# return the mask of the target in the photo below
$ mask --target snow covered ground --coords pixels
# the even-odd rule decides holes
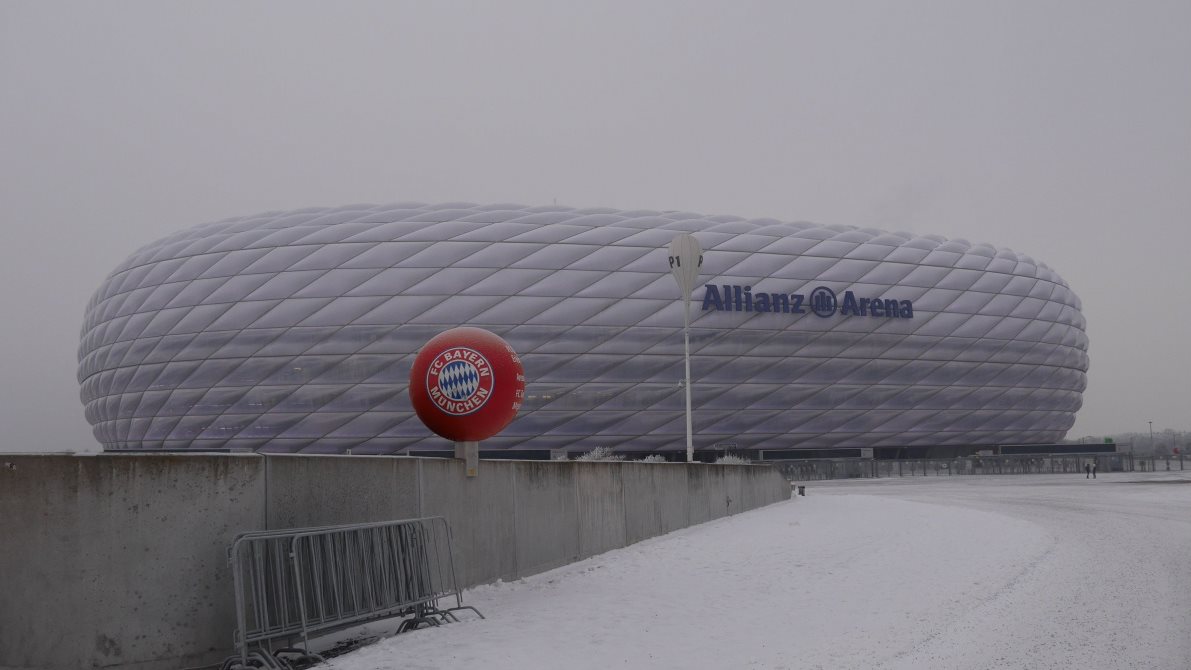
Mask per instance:
[[[488,617],[396,636],[332,660],[338,670],[384,670],[402,668],[623,668],[978,669],[982,668],[1191,669],[1191,471],[1167,473],[1101,473],[1097,481],[1074,475],[936,477],[808,483],[806,497],[666,535],[527,579],[468,590],[464,599]]]

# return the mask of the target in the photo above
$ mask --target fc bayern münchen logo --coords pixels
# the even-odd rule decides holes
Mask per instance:
[[[486,358],[475,350],[464,347],[452,347],[438,354],[430,363],[426,378],[427,391],[435,405],[443,412],[456,416],[470,414],[483,406],[492,393],[494,382],[492,367]]]

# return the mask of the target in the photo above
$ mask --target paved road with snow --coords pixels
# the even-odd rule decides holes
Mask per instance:
[[[893,498],[980,509],[1031,522],[1049,534],[1046,550],[1018,566],[1021,574],[1000,586],[983,602],[956,619],[932,621],[929,638],[902,651],[886,668],[1139,668],[1174,669],[1191,667],[1191,477],[1189,473],[1104,473],[1094,482],[1078,476],[952,478],[930,486],[891,479],[862,489],[850,484],[828,487],[833,496],[863,491]]]
[[[400,668],[794,668],[907,670],[968,668],[1191,669],[1191,471],[1167,473],[1102,473],[1097,481],[1074,475],[943,477],[808,483],[808,496],[664,536],[518,582],[479,587],[465,596],[489,618],[417,631],[380,642],[333,661],[340,670],[384,670]]]

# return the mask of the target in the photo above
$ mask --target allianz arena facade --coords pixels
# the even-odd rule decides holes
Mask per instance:
[[[599,445],[630,452],[685,450],[682,305],[667,263],[667,245],[680,231],[694,234],[705,252],[699,282],[692,295],[690,335],[695,448],[741,450],[958,447],[1058,442],[1072,425],[1086,384],[1088,340],[1078,298],[1055,272],[1021,253],[965,241],[875,230],[689,213],[496,205],[399,203],[270,213],[200,225],[151,244],[134,253],[107,278],[87,306],[78,357],[81,395],[96,437],[107,450],[251,450],[275,452],[404,454],[452,447],[421,424],[411,408],[407,389],[412,361],[425,341],[459,324],[483,327],[500,335],[521,355],[528,382],[522,412],[502,434],[483,443],[484,449],[586,451]]]

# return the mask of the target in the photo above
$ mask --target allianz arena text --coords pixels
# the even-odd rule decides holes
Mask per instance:
[[[404,454],[453,446],[427,429],[412,411],[408,391],[411,366],[420,347],[443,330],[464,325],[488,329],[520,354],[527,382],[520,415],[483,449],[587,451],[599,445],[627,453],[685,451],[682,302],[667,263],[667,245],[679,232],[694,234],[705,252],[691,307],[691,360],[695,449],[773,450],[1046,444],[1060,441],[1073,424],[1086,384],[1088,340],[1079,300],[1055,271],[1019,252],[960,240],[850,227],[674,212],[498,205],[397,203],[267,213],[197,226],[145,246],[114,270],[87,305],[79,351],[80,393],[96,437],[107,450],[251,450],[271,452]]]

